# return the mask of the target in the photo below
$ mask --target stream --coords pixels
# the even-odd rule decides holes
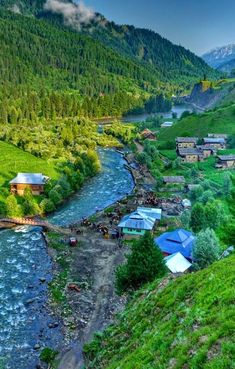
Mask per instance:
[[[47,305],[48,282],[52,279],[52,262],[47,252],[46,243],[39,227],[19,227],[12,230],[5,230],[0,232],[0,247],[1,251],[0,266],[0,369],[35,369],[37,363],[40,350],[44,347],[60,348],[63,338],[58,318],[52,315]],[[67,203],[51,216],[48,217],[49,221],[59,225],[67,225],[78,221],[83,217],[87,217],[119,200],[132,191],[134,186],[133,179],[129,171],[124,167],[125,161],[121,155],[114,150],[98,150],[103,170],[96,176],[87,182],[81,191],[72,197]],[[50,328],[51,323],[54,327]]]

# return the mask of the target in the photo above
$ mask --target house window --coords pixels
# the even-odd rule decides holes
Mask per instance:
[[[129,229],[128,227],[128,231],[131,232],[134,230],[130,228]]]

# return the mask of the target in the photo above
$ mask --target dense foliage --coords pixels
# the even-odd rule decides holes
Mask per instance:
[[[131,245],[131,254],[127,256],[127,263],[123,265],[119,266],[116,272],[116,285],[118,293],[123,293],[129,290],[135,290],[139,288],[144,284],[164,275],[166,271],[165,263],[164,262],[162,253],[159,248],[155,245],[153,237],[150,232],[146,232],[145,235]]]

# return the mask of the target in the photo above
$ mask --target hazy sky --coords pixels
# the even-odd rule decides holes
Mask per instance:
[[[137,0],[85,0],[85,4],[90,6],[95,10],[103,14],[110,20],[112,20],[119,24],[132,24],[136,26],[153,29],[176,44],[180,44],[185,47],[190,49],[199,55],[217,46],[223,46],[231,43],[235,43],[235,0]]]

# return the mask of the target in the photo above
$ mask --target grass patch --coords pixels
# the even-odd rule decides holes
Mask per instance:
[[[97,336],[91,345],[86,345],[85,350],[87,357],[87,368],[106,369],[143,369],[171,369],[190,368],[195,369],[234,368],[234,358],[235,338],[233,333],[235,314],[234,310],[235,254],[230,257],[215,263],[205,270],[178,278],[170,282],[165,288],[157,281],[148,285],[137,293],[125,310],[119,317],[116,323],[105,331],[103,335]]]

